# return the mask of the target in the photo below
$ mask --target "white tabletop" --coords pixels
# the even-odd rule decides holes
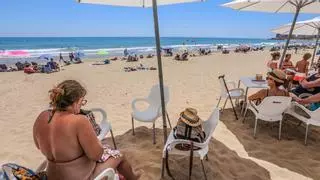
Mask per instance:
[[[267,82],[265,81],[252,81],[256,78],[252,77],[241,77],[240,80],[247,88],[260,88],[264,89],[268,88]]]

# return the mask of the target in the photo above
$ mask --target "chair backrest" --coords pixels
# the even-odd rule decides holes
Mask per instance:
[[[226,82],[224,78],[226,76],[223,75],[221,76],[219,76],[218,80],[219,78],[219,82],[221,87],[221,94],[228,94],[228,90],[226,86]]]
[[[203,123],[204,130],[206,134],[206,142],[205,140],[204,144],[208,144],[210,141],[212,135],[218,123],[220,116],[220,112],[218,108],[217,109],[216,107],[210,116],[208,120]]]
[[[310,115],[313,120],[319,120],[320,122],[320,108],[316,109],[318,110],[312,111],[312,113]]]
[[[156,105],[161,105],[160,87],[159,85],[155,85],[151,88],[150,93],[147,99],[148,99],[151,106]],[[169,101],[169,88],[166,86],[164,86],[164,91],[165,103],[167,104]]]
[[[257,108],[258,112],[264,115],[271,116],[276,116],[280,115],[290,106],[292,98],[291,97],[281,96],[271,96],[264,98],[264,99],[261,103]]]
[[[313,95],[309,93],[303,93],[299,95],[299,98],[304,99],[309,97]]]

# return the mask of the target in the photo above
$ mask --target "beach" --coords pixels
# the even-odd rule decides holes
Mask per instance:
[[[120,145],[129,156],[135,170],[144,173],[141,179],[158,179],[160,175],[159,167],[162,164],[148,164],[148,160],[161,163],[161,153],[151,148],[155,146],[158,149],[163,147],[161,132],[157,133],[158,140],[157,145],[152,145],[152,136],[151,131],[140,127],[139,131],[146,134],[142,138],[136,137],[126,137],[131,135],[129,131],[131,127],[131,103],[134,98],[146,97],[151,87],[158,82],[158,71],[146,71],[124,72],[124,67],[142,64],[146,67],[157,67],[156,57],[149,59],[143,59],[138,62],[112,61],[110,65],[92,66],[92,61],[88,60],[83,63],[64,67],[61,72],[49,74],[35,74],[27,75],[21,72],[0,73],[0,140],[1,144],[0,153],[0,164],[12,162],[34,169],[44,160],[44,156],[36,148],[33,142],[32,132],[33,124],[39,113],[49,108],[48,91],[55,85],[64,80],[73,79],[82,83],[88,91],[86,98],[88,102],[84,109],[101,108],[106,111],[114,132]],[[308,147],[303,146],[303,137],[294,137],[294,143],[289,144],[293,147],[282,154],[268,153],[271,158],[263,158],[258,149],[264,149],[263,143],[252,138],[252,134],[243,135],[244,132],[249,133],[253,132],[252,128],[246,131],[250,127],[243,127],[242,123],[238,122],[236,124],[224,121],[230,121],[234,118],[231,111],[225,111],[224,120],[219,123],[212,140],[215,144],[210,151],[214,158],[208,158],[210,162],[206,169],[215,169],[214,173],[210,174],[211,178],[221,179],[320,179],[320,152],[311,150],[318,146],[320,139],[317,132],[310,136],[310,143]],[[172,57],[163,57],[163,67],[164,81],[170,91],[170,100],[167,108],[171,122],[174,127],[181,111],[188,107],[192,107],[198,110],[199,116],[203,119],[207,119],[217,104],[220,92],[219,75],[225,74],[227,80],[233,80],[237,82],[241,76],[254,76],[258,74],[263,74],[265,78],[267,70],[266,64],[270,57],[270,52],[266,50],[256,52],[223,54],[214,52],[213,55],[192,57],[187,61],[174,61]],[[275,161],[281,156],[287,157],[308,155],[295,153],[304,151],[303,147],[314,153],[309,159],[297,159],[301,164],[310,166],[301,171],[296,167],[298,163],[283,163]],[[267,147],[272,151],[277,151],[288,141],[285,137],[282,141],[277,141],[274,136],[268,136],[262,133],[261,137],[268,139],[273,142]],[[194,168],[194,177],[203,178],[200,168],[199,161],[194,161],[198,164]],[[292,62],[300,60],[305,51],[300,51],[298,55],[293,53]],[[135,121],[135,127],[144,126],[151,129],[152,125]],[[162,122],[160,117],[156,122],[156,127],[162,129]],[[138,151],[144,146],[150,148],[150,153]],[[179,167],[179,163],[173,163],[172,168]],[[172,171],[177,175],[182,169]],[[133,157],[137,154],[145,157],[141,158]],[[135,139],[137,146],[131,142]],[[313,163],[306,163],[312,159]],[[241,138],[237,136],[240,131]],[[301,135],[305,135],[302,130]]]

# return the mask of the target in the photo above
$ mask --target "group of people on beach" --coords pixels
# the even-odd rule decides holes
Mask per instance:
[[[55,62],[53,57],[47,57],[43,58],[48,61],[44,64],[40,64],[36,62],[30,62],[26,61],[22,64],[19,60],[15,65],[17,67],[9,67],[5,64],[0,64],[0,72],[22,71],[27,74],[40,73],[51,73],[60,71],[61,67],[61,62],[65,66],[72,64],[78,64],[82,63],[82,61],[79,56],[72,52],[70,53],[69,54],[69,61],[64,59],[64,58],[61,52],[59,55],[59,63]]]
[[[270,96],[291,96],[296,101],[301,104],[309,104],[308,108],[313,111],[318,109],[320,106],[320,57],[315,69],[318,71],[308,76],[309,70],[309,64],[308,60],[313,56],[309,53],[305,53],[302,58],[302,60],[298,61],[294,67],[293,63],[291,61],[291,54],[287,54],[283,63],[281,67],[278,66],[278,61],[280,58],[280,52],[275,52],[271,54],[272,58],[267,65],[270,70],[268,74],[267,79],[269,89],[265,89],[261,90],[247,98],[251,101],[253,101],[256,103],[260,103],[265,97]],[[305,93],[309,96],[303,98],[299,96]],[[296,78],[297,75],[302,75],[302,77]]]

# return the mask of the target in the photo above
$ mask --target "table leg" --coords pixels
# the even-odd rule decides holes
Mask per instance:
[[[236,99],[236,106],[239,106],[239,99]],[[239,79],[237,88],[240,88],[240,83],[241,81]]]
[[[245,95],[245,99],[241,110],[241,114],[243,114],[244,113],[247,106],[247,97],[249,88],[247,86],[246,88]]]

